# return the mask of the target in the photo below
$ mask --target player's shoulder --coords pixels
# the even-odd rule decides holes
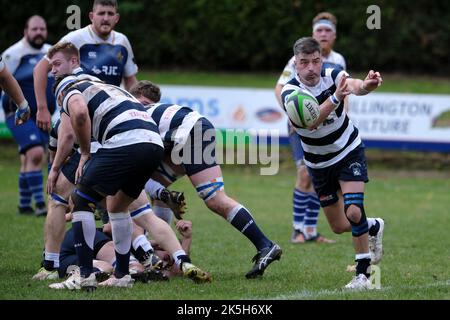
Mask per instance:
[[[68,33],[60,39],[59,43],[65,42],[69,42],[73,43],[76,47],[80,48],[84,43],[93,41],[91,39],[92,37],[89,28],[89,26],[86,26],[86,27],[72,31]]]
[[[42,48],[41,51],[42,53],[46,54],[48,51],[52,46],[51,44],[45,43]]]
[[[296,78],[293,78],[284,85],[282,91],[281,90],[281,95],[283,96],[287,94],[293,92],[291,91],[297,90],[300,88],[300,84]]]
[[[288,65],[290,66],[295,65],[295,56],[292,56],[289,60],[287,64]]]
[[[22,57],[25,48],[26,48],[24,41],[22,39],[12,45],[3,52],[2,56],[3,56],[5,60],[8,60],[12,58],[19,58],[19,60],[21,55]]]
[[[339,66],[343,68],[344,69],[346,69],[346,64],[345,59],[343,55],[333,50],[330,52],[329,62]]]
[[[116,44],[120,44],[125,46],[128,47],[130,46],[130,43],[128,37],[124,34],[120,32],[112,30],[114,31],[112,31],[114,34],[114,41]]]

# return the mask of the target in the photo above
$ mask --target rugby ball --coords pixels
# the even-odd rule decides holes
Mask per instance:
[[[289,119],[292,124],[295,128],[299,128],[304,129],[309,128],[319,117],[320,113],[319,104],[315,97],[311,94],[305,90],[297,89],[290,94],[287,98],[285,104],[285,109]]]

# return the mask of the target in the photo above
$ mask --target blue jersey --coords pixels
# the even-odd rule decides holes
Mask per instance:
[[[37,110],[33,79],[33,70],[35,66],[44,56],[50,47],[50,45],[46,44],[40,49],[36,49],[30,46],[26,39],[21,40],[6,50],[3,54],[4,63],[15,78],[22,90],[24,95],[30,106],[31,110],[31,117],[36,120],[36,112]],[[54,80],[53,76],[49,75],[48,80],[48,84],[46,92],[47,98],[47,103],[50,113],[55,112],[55,99],[52,91],[52,87]],[[15,104],[11,100],[8,95],[4,95],[2,101],[3,108],[6,115],[14,112],[16,108]]]
[[[137,100],[126,91],[117,86],[86,80],[78,80],[72,85],[57,91],[57,95],[58,101],[62,101],[61,105],[65,113],[70,116],[67,104],[70,97],[75,94],[82,95],[88,107],[89,115],[91,122],[92,137],[100,143],[104,149],[116,148],[129,145],[141,143],[152,143],[163,147],[162,139],[159,135],[157,126],[145,109]],[[72,76],[75,81],[77,76]]]
[[[113,30],[106,40],[99,38],[93,31],[91,25],[87,27],[71,32],[62,38],[59,42],[71,42],[79,49],[81,66],[85,73],[95,76],[109,84],[120,86],[123,78],[132,76],[137,73],[137,66],[134,60],[133,52],[130,44],[126,36]]]

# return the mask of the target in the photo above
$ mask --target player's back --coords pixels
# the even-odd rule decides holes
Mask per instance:
[[[204,118],[202,115],[188,107],[187,107],[174,104],[158,103],[150,106],[147,110],[157,125],[161,136],[166,146],[171,145],[184,144],[186,141],[191,131],[195,124],[199,119]]]
[[[103,148],[114,148],[139,143],[154,143],[162,146],[162,142],[156,124],[143,106],[130,93],[119,87],[101,82],[86,80],[80,80],[75,76],[71,76],[63,79],[57,89],[56,94],[59,100],[61,99],[64,112],[70,115],[67,104],[70,97],[75,94],[81,94],[84,98],[87,105],[91,122],[92,136],[101,144]],[[73,81],[72,85],[67,84]]]

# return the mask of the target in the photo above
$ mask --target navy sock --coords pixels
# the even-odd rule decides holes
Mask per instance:
[[[356,269],[356,275],[363,274],[368,278],[370,277],[370,273],[368,270],[370,266],[370,262],[371,262],[370,258],[364,258],[362,259],[357,259],[356,262],[357,262]]]
[[[228,218],[231,224],[249,239],[254,245],[258,251],[264,248],[271,246],[272,242],[265,236],[256,224],[253,219],[251,215],[247,209],[240,205],[233,209]]]
[[[121,254],[116,251],[115,250],[116,260],[116,264],[114,274],[116,278],[121,278],[123,277],[129,273],[129,267],[130,251],[124,254]]]
[[[74,241],[75,248],[77,255],[80,268],[80,273],[82,277],[88,277],[92,273],[93,267],[93,249],[89,247],[89,246],[86,242],[84,234],[83,229],[82,221],[72,222],[72,227],[73,231]]]

